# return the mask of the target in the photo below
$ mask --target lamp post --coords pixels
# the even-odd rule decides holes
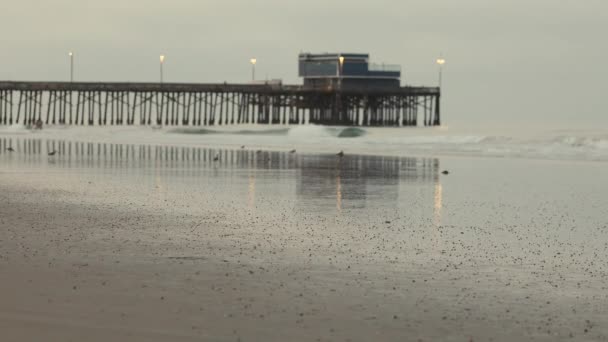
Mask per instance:
[[[255,82],[255,68],[257,61],[257,59],[256,58],[252,58],[251,57],[250,62],[252,66],[252,82]]]
[[[68,54],[68,55],[70,59],[70,83],[73,83],[74,77],[74,54],[71,50]],[[73,106],[72,103],[72,88],[69,92],[69,122],[71,125],[72,121]]]
[[[436,102],[435,107],[435,113],[434,120],[432,123],[435,126],[440,125],[440,95],[439,93],[435,99]],[[439,59],[438,57],[436,61],[436,62],[439,68],[439,80],[438,78],[439,91],[441,94],[442,80],[442,70],[443,66],[446,62],[446,60],[440,55]],[[429,125],[431,124],[430,118],[429,119]]]
[[[163,81],[163,66],[165,58],[165,56],[164,55],[160,55],[160,82],[162,85]]]
[[[438,83],[440,89],[442,85],[442,68],[446,61],[443,57],[440,56],[436,61],[436,62],[439,67],[439,74]]]
[[[73,78],[74,60],[74,56],[73,52],[70,51],[68,54],[70,58],[70,80],[71,84],[73,82]]]
[[[339,87],[341,90],[342,86],[342,82],[343,66],[345,58],[343,56],[339,56]]]

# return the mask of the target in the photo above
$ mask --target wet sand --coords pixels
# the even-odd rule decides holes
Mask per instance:
[[[0,330],[5,341],[202,341],[608,341],[607,257],[608,253],[608,177],[603,163],[568,163],[515,160],[394,158],[350,156],[339,162],[333,155],[300,155],[247,151],[220,151],[221,162],[211,162],[218,151],[208,151],[197,159],[192,150],[177,149],[173,152],[131,153],[66,152],[53,159],[35,150],[18,154],[0,153]],[[438,174],[444,167],[452,171],[448,177]]]

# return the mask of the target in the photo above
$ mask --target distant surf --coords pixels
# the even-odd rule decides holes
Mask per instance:
[[[356,127],[348,127],[344,128],[310,125],[299,126],[271,128],[251,129],[244,130],[240,129],[235,129],[229,126],[225,128],[218,127],[213,129],[205,128],[191,128],[185,127],[167,129],[167,133],[178,134],[206,135],[213,134],[246,135],[288,136],[326,137],[349,138],[354,138],[363,136],[367,133],[365,129]]]
[[[266,129],[254,130],[228,130],[216,129],[194,128],[175,128],[167,130],[167,133],[184,134],[204,135],[211,134],[221,134],[244,135],[287,135],[289,128]]]

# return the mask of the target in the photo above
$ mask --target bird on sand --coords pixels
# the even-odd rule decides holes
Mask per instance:
[[[441,172],[442,174],[447,175],[449,174],[449,171],[445,170]]]
[[[57,153],[54,149],[54,151],[48,153],[49,156],[53,156]]]
[[[219,161],[220,157],[218,153],[214,158],[213,161]]]
[[[341,158],[344,157],[344,153],[345,152],[341,151],[335,155],[337,155],[337,156]]]
[[[294,150],[289,151],[289,153],[294,154],[292,153],[296,153],[296,149],[292,149]]]
[[[14,152],[15,151],[12,147],[8,147],[6,150],[9,152]]]

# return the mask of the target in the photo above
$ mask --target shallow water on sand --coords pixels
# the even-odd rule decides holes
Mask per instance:
[[[215,257],[232,262],[258,265],[270,270],[288,266],[305,273],[328,268],[331,279],[350,279],[347,284],[357,284],[353,298],[336,299],[332,293],[322,301],[355,301],[367,315],[389,317],[372,328],[387,331],[386,341],[401,336],[413,336],[435,340],[458,340],[474,336],[499,340],[562,340],[574,336],[581,340],[607,340],[608,298],[605,285],[608,272],[608,174],[605,163],[466,158],[381,157],[377,156],[291,153],[260,150],[111,144],[12,137],[10,141],[0,139],[0,186],[15,184],[30,190],[51,193],[52,201],[105,208],[122,208],[128,212],[161,214],[170,217],[207,217],[206,223],[185,229],[177,223],[161,238],[142,229],[135,235],[149,247],[129,250],[131,258],[142,259],[159,256],[188,260]],[[104,245],[98,234],[70,246],[70,253],[110,255],[118,253],[112,244]],[[319,317],[333,317],[330,307],[312,297],[309,303]],[[340,312],[340,319],[355,325],[362,319],[357,310]],[[128,224],[120,228],[124,237],[133,237]],[[268,338],[262,327],[248,335]],[[404,318],[408,324],[396,325],[394,317]],[[208,244],[202,253],[196,242]],[[11,204],[11,198],[3,198],[4,205]],[[5,151],[9,143],[16,151]],[[357,335],[342,335],[357,340]],[[173,247],[162,245],[170,240]]]
[[[439,249],[443,253],[458,240],[459,248],[467,247],[466,256],[487,260],[498,257],[497,263],[532,263],[552,255],[551,264],[572,266],[574,258],[554,257],[561,249],[570,249],[579,256],[606,252],[608,241],[608,176],[604,163],[534,161],[493,159],[378,157],[374,156],[350,155],[340,158],[334,155],[305,154],[242,149],[232,150],[163,146],[92,143],[35,139],[14,139],[9,143],[18,151],[6,152],[7,141],[0,141],[0,161],[4,179],[14,178],[37,187],[81,192],[84,186],[90,187],[88,201],[145,200],[157,197],[163,200],[152,205],[154,209],[188,213],[198,207],[228,215],[232,221],[243,222],[253,213],[269,220],[279,219],[292,226],[312,220],[338,219],[342,224],[371,225],[368,229],[409,241],[403,247],[415,247],[424,253]],[[406,230],[400,233],[384,231],[390,226]],[[48,151],[58,151],[56,156],[47,156]],[[439,173],[449,168],[449,176]],[[409,239],[418,230],[417,239]]]

